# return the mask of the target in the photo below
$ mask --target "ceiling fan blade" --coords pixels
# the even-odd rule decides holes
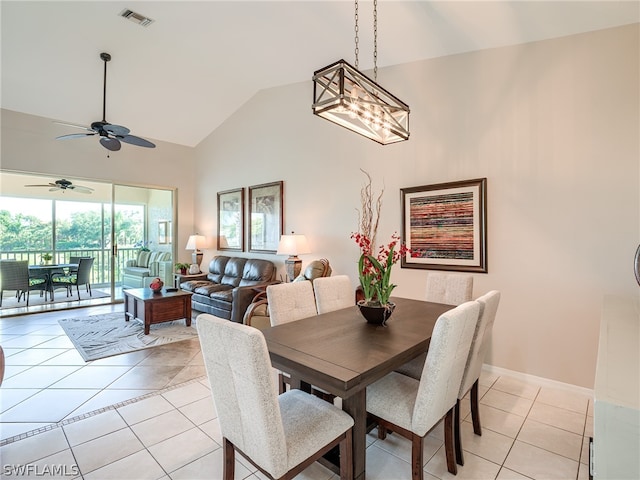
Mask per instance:
[[[56,137],[57,140],[65,140],[69,139],[80,138],[88,136],[92,136],[96,134],[95,132],[91,133],[83,133],[69,134]]]
[[[92,129],[88,127],[75,124],[66,123],[54,121],[53,123],[61,125],[85,130],[92,131]]]
[[[126,143],[138,146],[150,148],[155,148],[156,145],[149,141],[140,137],[135,136],[131,135],[127,135],[123,136],[118,136],[118,139]]]
[[[31,184],[27,185],[23,185],[26,187],[47,187],[56,186],[53,184]]]
[[[119,140],[115,138],[105,137],[101,137],[100,140],[101,145],[102,145],[107,149],[111,151],[116,151],[120,150],[121,146],[121,144]]]
[[[90,194],[92,193],[94,189],[84,186],[79,186],[73,185],[69,187],[68,188],[80,193]]]
[[[125,135],[129,134],[130,130],[124,126],[108,124],[105,124],[103,128],[104,128],[104,130],[113,135],[120,136],[125,136]]]
[[[53,192],[54,191],[61,190],[61,188],[59,187],[51,187],[53,188],[49,188],[49,191]]]

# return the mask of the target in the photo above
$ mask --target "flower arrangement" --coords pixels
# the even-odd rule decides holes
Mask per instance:
[[[360,284],[364,295],[364,304],[374,306],[388,306],[390,296],[396,285],[390,283],[391,270],[394,264],[410,250],[405,245],[400,243],[400,238],[396,231],[391,237],[391,241],[387,244],[380,246],[376,256],[375,253],[375,245],[384,188],[375,199],[372,190],[372,181],[370,176],[366,171],[361,170],[367,177],[368,181],[361,191],[361,197],[362,209],[359,213],[359,231],[351,235],[359,247],[361,253],[358,264],[358,272]]]
[[[40,254],[41,262],[42,263],[47,263],[51,261],[52,259],[53,258],[51,253],[47,252]]]

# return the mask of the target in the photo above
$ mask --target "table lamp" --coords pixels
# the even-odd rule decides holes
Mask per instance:
[[[189,237],[185,250],[193,250],[192,257],[192,263],[198,266],[198,271],[200,271],[200,265],[202,261],[203,255],[202,251],[199,249],[206,246],[206,240],[204,236],[195,234]]]
[[[311,253],[305,236],[300,234],[295,234],[293,232],[289,235],[283,235],[281,236],[277,250],[277,255],[290,255],[285,262],[285,264],[288,280],[292,281],[300,274],[302,261],[298,257],[297,255]]]

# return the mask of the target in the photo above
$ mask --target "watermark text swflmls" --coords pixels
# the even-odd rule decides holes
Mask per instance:
[[[3,476],[9,477],[13,476],[17,477],[26,476],[40,476],[44,477],[53,476],[65,476],[74,477],[79,475],[80,471],[78,465],[56,464],[46,465],[26,464],[7,464],[2,466],[2,472]]]

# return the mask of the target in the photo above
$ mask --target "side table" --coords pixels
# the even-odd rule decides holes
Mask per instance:
[[[202,272],[198,274],[186,274],[174,273],[174,287],[179,289],[180,283],[191,280],[207,280],[206,273]]]

